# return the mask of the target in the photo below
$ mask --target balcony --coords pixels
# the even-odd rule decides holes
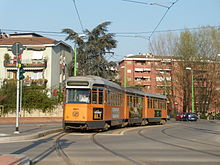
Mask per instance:
[[[23,80],[23,85],[26,86],[30,86],[36,84],[34,85],[40,86],[44,88],[45,88],[48,81],[47,79],[34,79],[26,78],[24,79]],[[4,83],[11,82],[16,82],[16,79],[4,79]]]
[[[28,79],[27,78],[23,80],[24,87],[25,86],[30,86],[34,84],[42,87],[46,87],[46,85],[48,81],[47,79],[34,79],[36,80]]]
[[[22,64],[24,64],[25,70],[29,68],[29,69],[34,68],[36,68],[43,69],[47,67],[47,60],[43,59],[34,60],[28,59],[24,59],[26,60],[22,60]],[[4,61],[4,67],[9,68],[16,68],[16,61],[15,59],[11,59],[6,61]]]

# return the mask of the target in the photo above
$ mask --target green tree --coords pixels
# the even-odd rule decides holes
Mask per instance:
[[[105,22],[100,24],[91,31],[90,32],[87,28],[84,32],[84,36],[82,36],[71,29],[63,29],[63,33],[67,34],[66,40],[70,40],[74,42],[74,43],[77,48],[77,60],[78,66],[77,71],[77,75],[94,75],[99,76],[104,78],[113,79],[115,72],[111,69],[116,66],[116,63],[112,62],[108,62],[105,57],[106,53],[111,51],[111,49],[116,48],[116,44],[117,42],[114,38],[114,34],[112,33],[106,33],[108,32],[107,28],[110,23],[112,22]],[[72,66],[72,70],[74,68],[73,61]]]
[[[4,107],[4,113],[6,113],[15,112],[16,106],[16,81],[9,81],[5,84],[4,84],[0,90],[0,97],[1,95],[0,105],[3,105]]]
[[[60,90],[57,90],[56,95],[57,96],[53,96],[49,97],[48,94],[48,90],[47,90],[40,86],[36,85],[33,85],[29,86],[24,86],[22,90],[22,109],[26,111],[27,112],[31,113],[32,111],[39,110],[45,113],[45,112],[49,112],[53,110],[56,106],[57,105],[62,102],[63,94]],[[0,90],[0,105],[4,105],[4,113],[11,113],[15,112],[16,108],[16,82],[15,80],[13,81],[8,81],[4,84]]]
[[[187,111],[191,109],[191,100],[192,94],[191,90],[192,84],[191,74],[193,73],[194,77],[194,92],[195,97],[194,101],[195,105],[195,111],[204,113],[209,109],[210,105],[213,105],[214,100],[219,100],[216,98],[219,94],[219,90],[217,90],[220,84],[219,59],[218,55],[220,51],[220,28],[204,27],[198,30],[192,31],[186,30],[180,33],[180,35],[176,37],[170,34],[166,34],[162,36],[158,36],[151,45],[151,50],[157,55],[173,56],[174,62],[176,64],[175,69],[172,69],[172,74],[173,74],[171,83],[172,87],[177,94],[172,95],[181,98],[183,111]],[[186,70],[186,66],[192,68],[192,72]],[[171,101],[173,98],[171,96]]]
[[[4,56],[4,60],[6,61],[3,61],[7,64],[10,63],[11,56],[10,58],[10,56],[7,52]]]

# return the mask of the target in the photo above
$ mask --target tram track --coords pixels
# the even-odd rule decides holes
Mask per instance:
[[[197,128],[185,125],[186,128],[190,128],[190,129],[199,131],[203,133],[211,134],[216,135],[220,135],[220,131],[215,131],[207,129],[201,128]]]
[[[176,136],[172,134],[167,133],[167,131],[168,129],[172,129],[172,127],[171,128],[163,128],[165,129],[161,130],[161,134],[162,133],[167,136],[177,139],[180,139],[186,141],[195,143],[200,144],[211,146],[216,147],[220,147],[219,145],[208,143],[203,142],[203,141],[194,140],[181,137],[177,136]]]
[[[58,157],[60,157],[64,161],[66,165],[75,165],[70,159],[67,154],[66,154],[62,148],[62,143],[60,143],[61,139],[69,133],[65,133],[63,132],[60,136],[56,138],[54,146],[55,146],[55,149],[57,153]]]
[[[92,142],[103,149],[103,150],[107,151],[112,154],[116,156],[132,163],[136,165],[146,165],[146,163],[144,163],[129,157],[129,156],[123,154],[115,151],[111,149],[103,144],[97,141],[97,139],[95,138],[98,134],[99,136],[99,133],[96,133],[92,135],[91,138]]]
[[[151,164],[147,164],[134,159],[128,156],[121,153],[117,152],[113,150],[101,143],[96,139],[96,136],[100,135],[99,133],[95,133],[91,135],[91,139],[92,143],[93,143],[102,149],[112,154],[117,157],[122,159],[126,161],[128,161],[135,165],[149,165]],[[66,165],[75,165],[74,162],[72,162],[68,155],[64,151],[62,147],[62,142],[61,142],[63,137],[69,134],[70,133],[65,133],[63,132],[60,136],[56,138],[54,146],[55,146],[55,149],[58,156],[59,157],[64,161]]]
[[[199,153],[200,153],[213,156],[218,157],[220,157],[220,154],[217,154],[202,150],[200,150],[187,146],[180,145],[178,144],[174,144],[172,141],[172,143],[165,141],[160,140],[144,135],[143,132],[144,128],[142,129],[141,129],[137,132],[139,136],[143,137],[144,139],[153,141],[159,143],[168,145],[174,147],[181,149],[183,149],[196,152]],[[163,133],[162,131],[164,130],[161,130],[161,133]]]

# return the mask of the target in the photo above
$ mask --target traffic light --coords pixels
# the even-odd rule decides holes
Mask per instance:
[[[25,78],[24,74],[25,72],[24,68],[24,64],[20,64],[19,76],[19,80],[23,80]]]

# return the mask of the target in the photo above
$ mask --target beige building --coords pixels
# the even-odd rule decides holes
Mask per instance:
[[[57,41],[53,39],[45,37],[35,33],[17,33],[9,35],[5,34],[0,34],[0,87],[5,80],[10,79],[16,79],[17,70],[16,65],[16,59],[12,51],[12,45],[17,42],[19,42],[25,46],[25,49],[20,57],[25,70],[24,77],[25,75],[24,81],[24,85],[29,85],[32,83],[36,83],[40,85],[45,85],[45,87],[52,90],[58,88],[65,80],[68,75],[67,67],[72,60],[73,55],[71,46],[70,46],[65,43],[61,41]]]

